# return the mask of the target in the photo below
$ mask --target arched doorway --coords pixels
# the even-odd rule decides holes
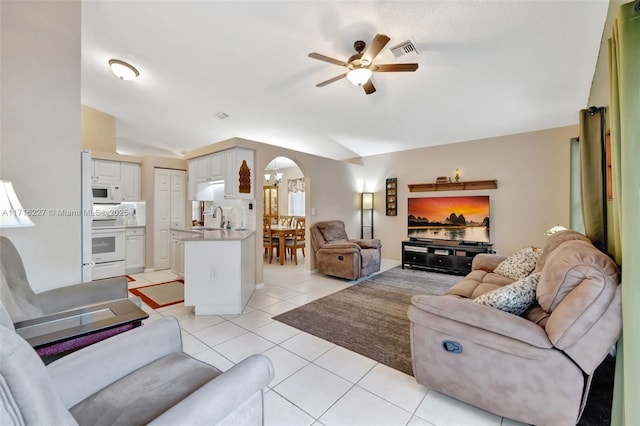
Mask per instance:
[[[305,186],[305,177],[303,172],[295,161],[287,157],[275,157],[265,168],[263,178],[263,218],[268,218],[271,223],[284,224],[288,223],[295,224],[295,218],[307,218],[306,201],[307,192]],[[272,263],[277,263],[283,266],[295,265],[291,258],[286,258],[285,253],[280,253],[281,258],[273,258]],[[302,256],[298,249],[298,266],[304,266],[307,256]],[[268,257],[264,257],[263,265],[268,264]],[[305,254],[309,253],[305,247]],[[259,218],[258,223],[263,220]]]

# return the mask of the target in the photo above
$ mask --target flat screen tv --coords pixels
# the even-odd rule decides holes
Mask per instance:
[[[489,196],[456,196],[454,197],[421,197],[408,199],[408,237],[423,240],[432,240],[436,239],[483,243],[490,243],[490,205]]]

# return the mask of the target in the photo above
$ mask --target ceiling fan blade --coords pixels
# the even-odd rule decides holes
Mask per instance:
[[[313,52],[308,54],[309,57],[315,59],[334,64],[347,67],[345,66],[349,65],[346,62],[326,56],[315,52]]]
[[[315,85],[317,86],[315,87],[323,87],[334,82],[346,77],[347,73],[340,75],[325,81]]]
[[[362,86],[364,90],[367,95],[374,93],[376,91],[375,87],[372,82],[370,78],[366,83],[362,85]]]
[[[374,71],[379,72],[412,72],[418,69],[418,63],[404,63],[402,64],[383,64],[372,67]]]
[[[363,53],[361,58],[361,62],[367,65],[371,64],[375,58],[386,45],[390,41],[389,37],[383,34],[377,34],[371,43]]]

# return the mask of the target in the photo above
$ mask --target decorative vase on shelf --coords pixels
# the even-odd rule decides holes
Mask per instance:
[[[459,182],[460,178],[459,171],[460,170],[456,169],[456,173],[454,178],[456,182]]]

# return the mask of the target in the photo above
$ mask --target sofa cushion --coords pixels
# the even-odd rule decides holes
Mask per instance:
[[[545,311],[535,302],[525,313],[521,315],[524,318],[535,323],[544,328],[548,319],[550,314]]]
[[[536,263],[541,252],[531,247],[526,247],[508,257],[499,264],[494,271],[496,273],[515,280],[518,280],[527,276],[534,270]]]
[[[149,364],[118,380],[71,408],[70,412],[79,424],[104,425],[119,425],[146,424],[157,417],[220,374],[220,371],[183,353],[172,353]],[[130,397],[137,394],[136,398]]]
[[[536,299],[536,288],[540,278],[541,273],[536,273],[523,278],[513,283],[492,291],[486,293],[473,300],[473,302],[493,307],[497,309],[517,315],[521,315],[535,303]]]
[[[505,285],[511,284],[514,280],[500,275],[482,270],[474,270],[449,289],[446,294],[469,298],[473,299],[489,291],[497,289]]]

